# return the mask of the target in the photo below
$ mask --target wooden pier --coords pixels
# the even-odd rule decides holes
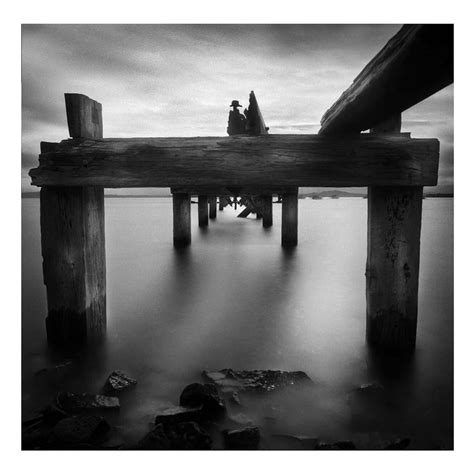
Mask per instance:
[[[70,138],[57,143],[42,142],[38,168],[29,171],[33,185],[41,187],[41,229],[44,278],[48,303],[47,332],[49,342],[60,346],[89,343],[104,335],[106,326],[105,238],[104,225],[104,188],[170,187],[173,197],[173,242],[176,247],[191,245],[191,196],[198,196],[199,227],[207,227],[217,216],[217,195],[221,211],[228,196],[259,196],[263,228],[273,225],[272,195],[282,196],[282,246],[296,246],[298,239],[298,187],[368,187],[368,245],[366,279],[367,317],[367,339],[370,344],[385,351],[408,353],[415,347],[418,298],[419,253],[423,186],[437,185],[439,153],[439,140],[412,138],[409,133],[400,133],[401,112],[453,82],[453,25],[409,25],[402,28],[374,58],[323,117],[319,135],[278,135],[178,138],[102,138],[102,105],[81,94],[66,94],[66,107]]]

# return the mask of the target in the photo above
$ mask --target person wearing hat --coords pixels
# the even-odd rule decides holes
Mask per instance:
[[[238,108],[243,106],[240,105],[238,100],[233,100],[230,106],[233,108],[229,113],[228,125],[227,130],[228,135],[244,134],[246,130],[246,124],[247,120],[245,116],[241,114]]]

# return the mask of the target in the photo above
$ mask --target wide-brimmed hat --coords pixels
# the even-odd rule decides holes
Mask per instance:
[[[233,100],[230,106],[231,107],[242,107],[239,103],[239,101],[237,100]]]

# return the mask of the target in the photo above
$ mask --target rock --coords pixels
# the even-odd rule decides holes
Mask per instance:
[[[367,394],[376,393],[380,393],[380,391],[384,390],[384,388],[381,384],[374,382],[375,383],[370,383],[362,384],[355,389],[356,392],[361,393]]]
[[[411,441],[410,438],[400,438],[393,441],[386,445],[383,449],[388,450],[401,450],[406,449],[409,445]]]
[[[49,419],[54,417],[61,418],[65,418],[67,415],[93,411],[101,411],[118,410],[120,407],[119,399],[115,397],[110,397],[101,395],[87,394],[89,393],[76,394],[69,392],[61,392],[57,394],[55,401],[46,407],[43,411],[44,416]]]
[[[320,442],[320,441],[317,442],[315,447],[313,448],[316,450],[355,450],[356,448],[353,442],[348,440],[342,440],[344,441],[340,441],[333,443]]]
[[[205,371],[201,374],[208,380],[225,392],[254,391],[264,391],[268,392],[279,388],[296,384],[302,382],[311,382],[311,379],[303,371],[288,372],[273,370],[268,370],[236,371],[232,369],[224,369],[219,371]]]
[[[206,450],[211,448],[212,443],[212,439],[201,426],[194,422],[185,422],[167,426],[165,428],[165,432],[171,446],[171,449],[182,450]]]
[[[52,434],[55,444],[67,446],[89,444],[93,443],[104,434],[110,430],[110,426],[102,417],[91,415],[81,416],[83,415],[75,415],[59,421],[53,429]]]
[[[195,408],[188,408],[179,406],[181,407],[173,407],[162,410],[157,413],[155,420],[155,424],[162,424],[166,425],[169,424],[186,422],[193,421],[198,422],[202,419],[203,415],[202,406]]]
[[[52,376],[63,376],[69,373],[72,368],[73,364],[73,360],[68,360],[62,363],[52,366],[44,367],[36,371],[35,374],[37,376],[41,375]]]
[[[166,450],[171,448],[170,442],[164,431],[163,425],[156,425],[154,429],[150,432],[135,445],[132,449],[141,450]]]
[[[114,370],[109,376],[105,384],[104,388],[106,392],[116,392],[121,391],[132,388],[137,384],[137,380],[132,378],[123,372],[119,370]]]
[[[228,449],[240,449],[247,450],[258,449],[259,444],[260,440],[260,430],[256,427],[248,427],[244,428],[235,430],[227,430],[223,431],[225,446]]]
[[[223,400],[219,395],[216,387],[212,384],[206,384],[194,383],[185,387],[180,397],[180,405],[187,407],[202,407],[203,414],[204,413],[212,418],[218,418],[226,415],[226,411],[225,404]]]

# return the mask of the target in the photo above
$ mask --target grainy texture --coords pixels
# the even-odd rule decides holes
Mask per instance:
[[[104,211],[104,196],[102,188],[90,187],[60,187],[56,188],[44,187],[40,194],[41,220],[41,236],[44,280],[47,290],[48,314],[46,322],[48,341],[53,344],[64,346],[72,344],[80,344],[99,338],[105,333],[106,321],[106,293]]]
[[[208,205],[208,196],[206,195],[199,195],[198,198],[198,223],[199,227],[204,227],[208,226],[208,219],[209,215],[208,210],[209,212]]]
[[[217,200],[216,196],[209,196],[209,218],[212,219],[216,219],[217,213]]]
[[[175,247],[183,247],[188,246],[191,242],[191,220],[190,197],[188,194],[182,193],[173,193],[173,241]]]
[[[99,103],[82,94],[76,94],[66,93],[65,98],[67,118],[70,138],[103,138],[102,105]]]
[[[320,134],[358,133],[384,121],[388,117],[400,113],[445,87],[453,82],[453,25],[405,25],[366,66],[356,78],[351,85],[322,117]]]
[[[298,239],[298,194],[292,193],[294,194],[283,194],[282,199],[282,222],[281,227],[282,237],[281,242],[283,247],[293,247],[297,245]]]
[[[114,188],[133,187],[221,186],[238,189],[243,186],[263,187],[270,186],[356,186],[379,185],[436,185],[440,142],[435,139],[412,139],[404,137],[382,137],[365,134],[354,138],[325,137],[310,135],[269,135],[257,137],[193,138],[146,138],[90,140],[67,140],[55,145],[47,144],[48,152],[41,153],[39,168],[31,170],[32,184],[40,186],[51,185],[94,185]]]
[[[416,337],[421,218],[423,187],[370,187],[368,191],[368,246],[366,276],[367,320],[367,339],[370,344],[386,352],[409,352],[414,349]]]
[[[262,211],[263,223],[263,227],[266,228],[271,227],[273,224],[273,212],[272,199],[272,195],[264,195],[262,196],[261,197]]]
[[[227,200],[226,196],[220,195],[219,198],[219,211],[222,211],[225,207],[227,204]]]

